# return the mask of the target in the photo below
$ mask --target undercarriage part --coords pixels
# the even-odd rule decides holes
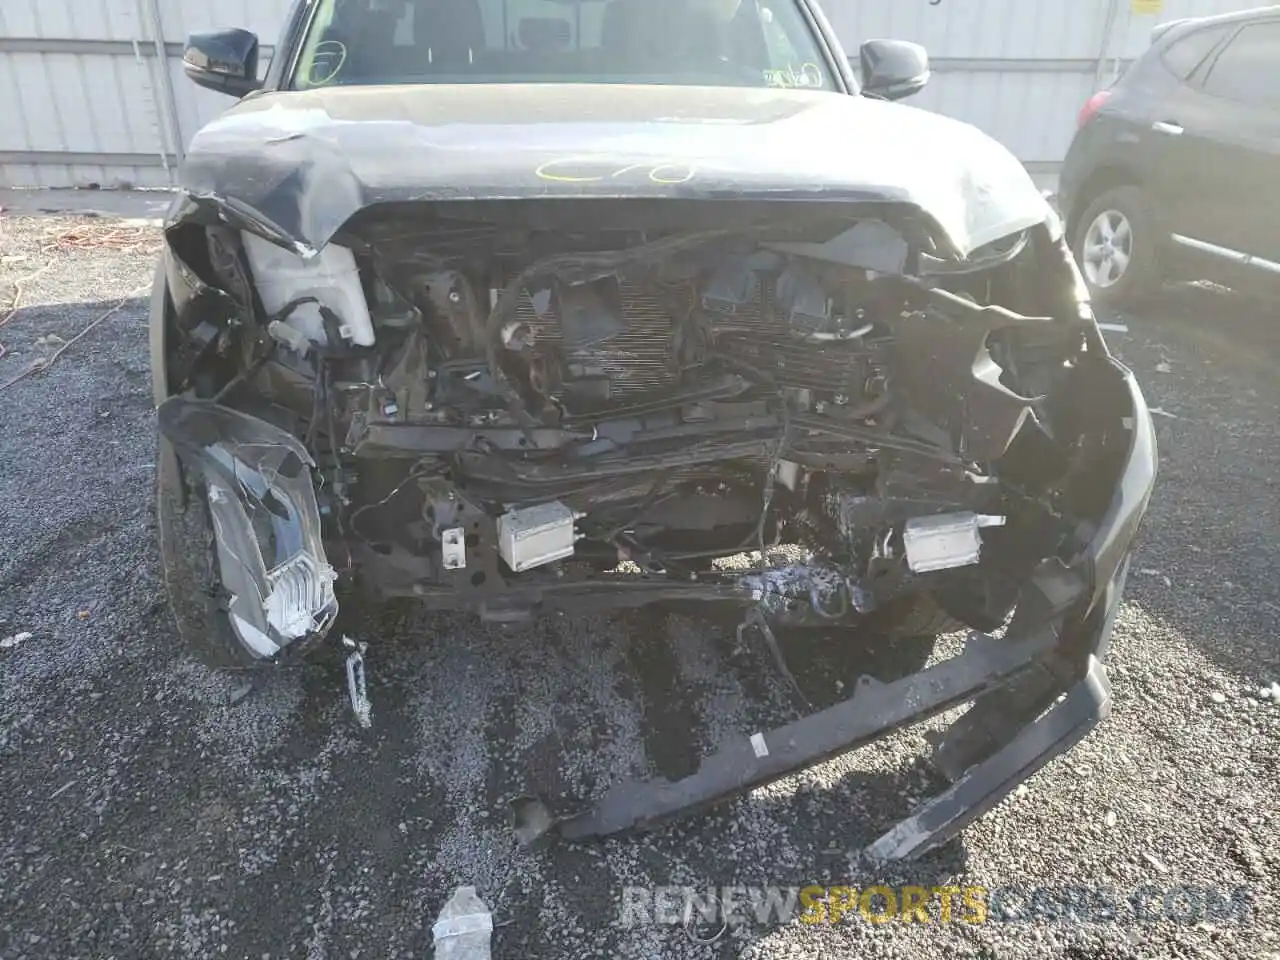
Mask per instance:
[[[464,570],[467,565],[466,542],[465,543],[466,532],[464,528],[459,527],[443,530],[441,536],[442,550],[442,563],[444,570],[450,571]]]
[[[413,579],[411,569],[398,578],[391,564],[380,564],[375,556],[360,553],[369,569],[378,571],[381,586],[387,595],[414,597],[430,610],[471,610],[485,619],[487,612],[498,609],[528,619],[537,614],[560,611],[587,614],[611,610],[631,609],[667,602],[703,602],[750,607],[761,606],[776,622],[830,624],[833,617],[814,612],[810,601],[816,596],[827,614],[838,609],[855,612],[846,575],[833,567],[793,566],[766,570],[726,571],[710,570],[694,576],[661,575],[641,576],[624,573],[602,573],[565,564],[560,577],[549,571],[532,571],[494,587],[485,582],[489,589],[461,590],[449,585]],[[614,546],[607,569],[617,567],[618,551]],[[426,575],[430,568],[421,564],[415,568]],[[468,560],[474,565],[476,551],[469,551]]]
[[[971,512],[924,517],[912,517],[904,525],[903,536],[907,564],[914,573],[926,573],[977,564],[980,560],[982,544],[980,530],[985,527],[1001,526],[1006,522],[1004,517],[980,516]]]
[[[559,818],[526,797],[517,809],[519,833],[524,839],[539,839],[533,825],[572,841],[652,828],[678,815],[691,813],[877,740],[907,725],[914,724],[996,691],[1058,653],[1064,640],[1063,619],[1086,589],[1082,580],[1060,564],[1046,561],[1034,574],[1007,636],[1000,639],[974,632],[960,655],[887,685],[864,676],[851,699],[772,731],[742,737],[705,759],[694,774],[673,783],[662,778],[618,783],[587,809]],[[908,859],[940,844],[1014,788],[1018,771],[1033,772],[1081,737],[1105,714],[1107,701],[1105,678],[1092,660],[1088,686],[1056,715],[1052,713],[1008,747],[967,772],[963,780],[870,852],[886,859]]]
[[[345,660],[348,698],[358,724],[361,728],[368,729],[372,727],[372,708],[367,689],[364,654],[367,650],[367,643],[357,642],[345,636],[342,639],[342,647],[347,653]]]
[[[517,573],[573,556],[576,539],[574,524],[578,515],[558,501],[537,506],[510,511],[498,517],[498,537],[501,556],[508,566]]]
[[[696,773],[674,784],[663,779],[645,782],[629,781],[611,788],[604,797],[585,812],[553,822],[555,834],[572,841],[652,828],[675,816],[691,813],[829,758],[875,741],[907,725],[916,723],[964,703],[1014,677],[1052,649],[1058,638],[1053,626],[1047,626],[1021,641],[1009,643],[974,634],[962,655],[892,684],[880,684],[865,677],[852,699],[781,728],[739,740],[704,760]],[[917,843],[906,851],[909,855],[925,848]]]

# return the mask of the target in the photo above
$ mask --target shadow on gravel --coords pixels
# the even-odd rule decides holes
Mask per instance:
[[[1168,624],[1218,664],[1236,673],[1260,677],[1280,666],[1280,584],[1274,576],[1280,562],[1280,390],[1280,307],[1223,290],[1200,286],[1183,286],[1172,290],[1131,320],[1132,335],[1113,342],[1122,359],[1135,370],[1155,414],[1161,457],[1159,478],[1128,588],[1128,597]]]
[[[1188,284],[1167,289],[1149,312],[1159,310],[1155,317],[1176,327],[1195,343],[1221,353],[1224,358],[1237,362],[1243,367],[1268,375],[1275,375],[1280,366],[1280,307],[1273,301],[1206,284]]]
[[[386,604],[347,597],[341,624],[370,642],[369,681],[375,712],[374,740],[414,723],[415,698],[432,698],[445,726],[483,727],[489,767],[484,772],[486,809],[458,813],[506,831],[509,801],[533,792],[562,814],[580,809],[625,776],[628,767],[604,760],[612,749],[636,750],[630,775],[675,780],[695,772],[701,759],[726,740],[779,726],[849,697],[859,674],[891,679],[911,671],[891,646],[870,647],[854,673],[845,657],[841,674],[833,661],[790,662],[803,698],[779,674],[764,643],[749,633],[740,645],[726,616],[691,617],[657,608],[582,621],[560,618],[520,628],[484,626],[468,616],[428,613],[407,599]],[[803,873],[775,883],[850,882],[851,857],[945,784],[921,759],[871,771],[845,768],[812,779],[804,772],[792,790],[764,790],[670,822],[644,834],[654,845],[689,854],[705,831],[735,833],[739,819],[789,824],[786,833]],[[305,687],[317,702],[331,700],[345,682],[340,655],[332,647],[308,664]],[[968,854],[958,841],[924,859],[910,870],[910,883],[939,882],[964,870]],[[618,717],[592,716],[581,708],[599,695],[602,669],[613,699],[602,703],[637,715],[632,744],[615,744]],[[551,844],[545,854],[553,858],[633,841],[626,837],[581,845]],[[705,883],[746,882],[724,874],[714,856],[706,864]],[[477,712],[466,716],[444,716],[452,703]],[[882,874],[859,867],[862,882],[880,879]],[[474,667],[449,681],[460,660]],[[546,725],[547,733],[531,740],[528,728]],[[617,656],[603,662],[598,654],[611,648]],[[596,760],[582,769],[584,752]]]

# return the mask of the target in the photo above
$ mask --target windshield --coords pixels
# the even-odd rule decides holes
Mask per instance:
[[[837,86],[807,19],[794,0],[320,0],[291,84],[296,89],[358,84],[570,82],[723,85],[831,90]]]

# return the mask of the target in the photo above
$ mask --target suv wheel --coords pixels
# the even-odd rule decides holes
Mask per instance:
[[[1079,219],[1076,231],[1074,251],[1094,302],[1100,306],[1112,308],[1136,305],[1156,292],[1161,282],[1158,258],[1158,228],[1147,197],[1137,187],[1123,186],[1108,190],[1093,200]]]

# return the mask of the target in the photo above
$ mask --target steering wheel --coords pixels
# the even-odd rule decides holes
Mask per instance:
[[[347,47],[342,41],[330,39],[321,41],[316,45],[308,75],[308,83],[312,86],[322,86],[330,83],[337,77],[344,66],[347,58]]]

